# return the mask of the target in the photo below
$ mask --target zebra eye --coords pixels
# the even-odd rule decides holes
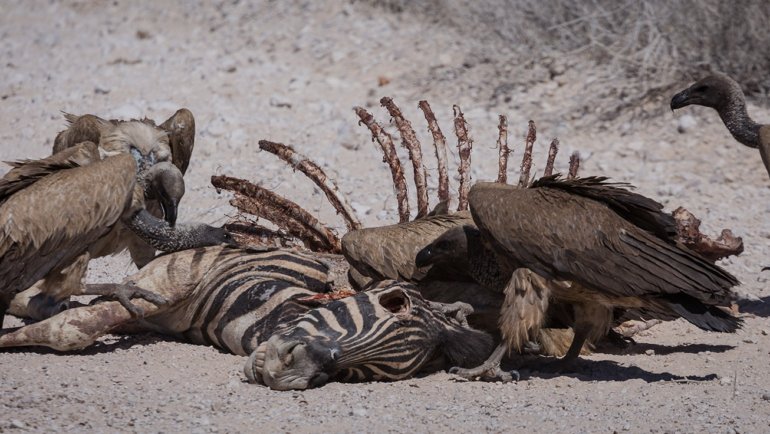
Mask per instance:
[[[390,312],[396,314],[403,314],[408,312],[410,307],[410,303],[409,299],[404,292],[397,290],[382,295],[379,300],[381,306]]]

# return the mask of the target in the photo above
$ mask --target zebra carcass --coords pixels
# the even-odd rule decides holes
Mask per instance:
[[[168,302],[158,305],[139,299],[133,301],[144,310],[143,319],[138,321],[119,302],[105,301],[66,310],[46,320],[26,326],[0,337],[0,347],[45,346],[62,351],[86,348],[101,336],[121,327],[161,332],[198,344],[211,345],[237,355],[251,355],[245,369],[247,377],[275,389],[302,389],[319,386],[329,381],[399,380],[421,372],[428,372],[459,365],[470,367],[482,362],[492,350],[493,343],[490,335],[466,326],[422,298],[412,285],[391,282],[359,294],[331,292],[328,264],[311,256],[287,249],[241,249],[221,246],[188,250],[161,256],[117,286],[130,291],[137,288],[152,290]]]

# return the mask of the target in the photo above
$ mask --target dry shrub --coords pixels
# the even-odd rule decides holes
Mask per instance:
[[[608,67],[603,68],[607,77],[615,77],[619,88],[627,87],[631,81],[635,90],[623,92],[644,96],[650,89],[661,91],[714,70],[722,71],[736,78],[748,92],[766,94],[770,87],[770,7],[767,0],[652,0],[646,1],[586,0],[479,0],[471,2],[460,0],[389,0],[372,2],[391,10],[424,15],[435,22],[452,27],[462,35],[483,45],[495,47],[496,59],[505,61],[499,47],[506,47],[519,60],[523,54],[532,59],[575,55]]]

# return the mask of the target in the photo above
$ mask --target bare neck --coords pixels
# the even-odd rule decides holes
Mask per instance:
[[[726,127],[735,139],[744,145],[753,148],[760,148],[760,139],[759,132],[761,125],[753,121],[748,114],[744,100],[737,98],[731,98],[729,102],[717,110]]]

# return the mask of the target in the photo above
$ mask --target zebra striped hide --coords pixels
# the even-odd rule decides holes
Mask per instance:
[[[493,346],[491,336],[463,325],[431,307],[409,283],[384,282],[368,291],[341,298],[332,291],[328,264],[312,256],[285,249],[240,249],[218,246],[183,251],[159,257],[117,286],[129,285],[149,290],[165,298],[167,303],[156,305],[140,298],[131,301],[145,312],[143,318],[137,321],[118,301],[107,301],[66,310],[46,320],[26,326],[0,337],[0,347],[45,346],[64,351],[86,348],[101,336],[119,328],[157,331],[192,343],[210,345],[237,355],[251,355],[245,369],[248,378],[276,389],[302,389],[319,386],[328,381],[400,380],[421,373],[457,366],[475,366],[488,356]]]

